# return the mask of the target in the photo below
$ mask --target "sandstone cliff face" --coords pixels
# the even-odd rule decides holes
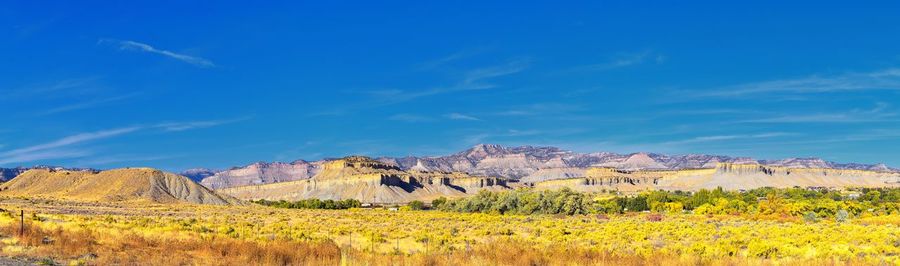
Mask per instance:
[[[632,191],[656,189],[661,180],[676,179],[686,175],[691,175],[714,172],[710,169],[665,170],[627,170],[608,167],[593,167],[586,170],[583,177],[543,181],[534,184],[536,188],[555,188],[568,187],[577,191],[590,191],[594,192],[603,190]]]
[[[857,187],[893,187],[900,186],[900,174],[896,173],[871,171],[867,170],[820,168],[795,168],[784,166],[775,166],[755,164],[745,164],[719,163],[713,172],[707,172],[683,175],[678,178],[662,180],[659,184],[659,188],[673,190],[673,189],[692,190],[720,187],[731,190],[748,189],[763,187],[819,187],[834,188]]]
[[[430,171],[426,172],[401,170],[398,166],[363,157],[355,156],[323,163],[321,171],[310,179],[259,185],[242,186],[219,189],[218,192],[243,199],[294,200],[313,198],[338,200],[343,199],[356,199],[366,203],[403,203],[415,200],[429,200],[443,196],[450,198],[466,196],[484,189],[493,190],[509,189],[502,178],[473,177],[463,173]]]
[[[539,169],[533,173],[518,180],[523,183],[535,183],[539,182],[552,180],[573,178],[580,177],[584,177],[587,169],[583,168],[573,167],[562,167],[558,168],[547,168]]]
[[[201,180],[200,184],[212,189],[259,184],[266,184],[291,181],[307,179],[313,176],[320,170],[322,162],[315,162],[311,163],[304,161],[298,161],[291,163],[256,163],[240,168],[235,168],[217,173]]]
[[[583,177],[579,177],[544,181],[534,183],[534,187],[541,189],[568,187],[578,191],[599,191],[604,190],[631,191],[651,189],[694,191],[701,189],[712,189],[719,187],[730,190],[752,189],[763,187],[787,188],[792,187],[815,187],[836,188],[859,187],[900,187],[900,173],[881,172],[865,170],[818,168],[796,168],[755,164],[718,163],[715,168],[671,170],[625,170],[608,167],[595,167],[587,169]]]

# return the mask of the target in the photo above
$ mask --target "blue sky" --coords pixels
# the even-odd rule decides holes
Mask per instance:
[[[198,1],[60,2],[12,1],[0,5],[0,118],[0,167],[42,164],[106,168],[140,165],[175,170],[196,167],[221,168],[258,161],[287,161],[359,154],[375,156],[438,155],[459,151],[480,142],[513,145],[550,145],[577,151],[654,152],[677,154],[700,153],[771,158],[816,156],[832,161],[900,164],[900,7],[896,2],[873,1],[863,5],[817,1],[743,4],[587,1],[553,5],[529,2],[426,3],[422,1],[379,3],[338,2],[226,3]]]

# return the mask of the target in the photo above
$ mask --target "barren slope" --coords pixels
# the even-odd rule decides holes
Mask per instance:
[[[28,170],[0,187],[0,196],[52,198],[79,201],[121,201],[138,202],[215,204],[219,205],[235,203],[234,199],[223,197],[183,176],[172,174],[149,168],[132,168],[128,169],[118,169],[99,172],[91,171],[78,171],[38,169]]]

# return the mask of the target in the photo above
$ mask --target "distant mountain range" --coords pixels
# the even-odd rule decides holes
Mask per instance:
[[[669,155],[653,153],[642,153],[620,154],[608,152],[579,153],[552,147],[526,146],[512,147],[490,144],[478,144],[466,150],[451,155],[420,157],[411,156],[403,157],[380,157],[375,160],[396,166],[403,170],[458,172],[464,172],[474,176],[499,177],[526,182],[536,182],[545,180],[567,178],[584,176],[584,171],[590,167],[609,167],[625,170],[668,170],[714,168],[719,163],[758,164],[765,166],[779,166],[791,168],[812,168],[865,170],[881,172],[900,172],[900,170],[880,164],[839,163],[826,161],[818,158],[790,158],[778,160],[757,160],[752,158],[697,154],[681,155]],[[225,170],[213,170],[205,168],[188,169],[179,174],[213,189],[239,186],[265,184],[308,179],[320,171],[323,164],[336,159],[324,159],[319,161],[269,162],[259,162],[240,167],[235,167]],[[0,181],[7,181],[30,169],[83,170],[94,170],[82,168],[68,168],[41,165],[32,167],[0,168]]]
[[[463,172],[476,176],[499,177],[526,182],[530,182],[583,176],[586,169],[590,167],[609,167],[624,170],[668,170],[714,168],[719,163],[754,164],[792,168],[812,168],[865,170],[883,172],[900,172],[883,164],[834,163],[817,158],[790,158],[779,160],[756,160],[751,158],[696,154],[684,155],[668,155],[653,153],[618,154],[609,152],[581,153],[564,150],[554,147],[542,147],[530,146],[508,147],[490,144],[478,144],[466,150],[451,155],[428,157],[380,157],[375,160],[397,166],[403,170]],[[217,171],[201,168],[187,170],[182,174],[210,188],[216,189],[230,187],[265,184],[308,179],[320,171],[322,164],[335,159],[325,159],[311,162],[300,160],[288,163],[278,162],[260,162],[241,167],[234,167],[227,170]]]
[[[103,171],[45,166],[0,169],[0,177],[4,182],[0,190],[6,196],[33,196],[80,200],[116,200],[162,202],[186,202],[216,204],[233,204],[231,197],[242,199],[294,200],[310,198],[329,199],[356,199],[364,202],[385,203],[400,203],[444,197],[452,198],[469,196],[481,190],[499,191],[527,187],[539,189],[569,188],[578,191],[606,191],[633,192],[651,189],[692,191],[720,187],[731,190],[749,189],[761,187],[900,187],[900,171],[881,164],[834,163],[815,158],[791,158],[779,160],[757,160],[749,158],[712,155],[667,155],[651,153],[618,154],[609,152],[579,153],[553,147],[507,146],[480,144],[455,154],[430,157],[388,157],[372,158],[356,156],[315,161],[273,162],[260,162],[219,171],[202,168],[189,169],[177,175],[147,168],[127,168]]]

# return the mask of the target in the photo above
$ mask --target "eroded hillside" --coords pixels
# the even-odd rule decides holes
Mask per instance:
[[[81,201],[106,202],[137,202],[214,204],[221,205],[235,203],[234,199],[218,195],[212,191],[182,176],[148,168],[130,168],[104,171],[82,171],[43,169],[33,169],[25,172],[0,186],[0,196],[15,197],[29,197]]]

